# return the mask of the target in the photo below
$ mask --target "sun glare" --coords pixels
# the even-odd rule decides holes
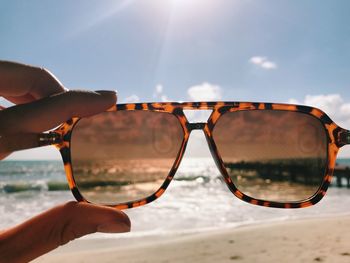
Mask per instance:
[[[180,6],[188,6],[192,5],[196,2],[200,2],[197,0],[169,0],[173,3],[172,4]]]
[[[192,18],[196,17],[196,18],[205,16],[210,15],[211,11],[213,10],[214,6],[218,6],[216,1],[208,0],[166,0],[168,1],[164,1],[168,7],[171,11],[173,16],[174,16],[174,19],[179,19],[192,17]]]
[[[185,9],[199,8],[202,6],[207,4],[209,2],[205,0],[169,0],[174,8]]]

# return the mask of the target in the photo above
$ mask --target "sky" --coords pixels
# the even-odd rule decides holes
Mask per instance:
[[[47,68],[69,89],[86,89],[93,90],[110,89],[118,91],[119,102],[208,100],[282,102],[296,103],[319,107],[341,126],[350,129],[350,32],[350,1],[321,1],[313,0],[304,1],[198,0],[165,0],[71,1],[67,0],[55,1],[13,1],[0,1],[0,59],[17,61]],[[15,153],[9,158],[59,158],[57,151],[41,149]],[[350,156],[350,149],[343,147],[341,156]]]

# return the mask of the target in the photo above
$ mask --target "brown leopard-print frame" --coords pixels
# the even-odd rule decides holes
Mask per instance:
[[[240,199],[249,203],[266,207],[285,208],[301,208],[310,206],[315,204],[321,200],[325,194],[330,184],[332,177],[336,161],[336,157],[339,149],[346,144],[350,144],[350,131],[343,129],[336,124],[323,112],[316,108],[306,106],[287,104],[265,103],[241,102],[185,102],[181,103],[173,102],[163,102],[159,103],[117,104],[107,111],[132,111],[139,110],[165,112],[174,114],[181,124],[184,132],[184,136],[180,150],[169,174],[160,188],[153,194],[143,199],[112,205],[107,205],[119,209],[126,209],[141,206],[151,202],[160,197],[164,192],[173,178],[178,168],[186,148],[191,131],[197,129],[202,129],[204,132],[213,157],[219,169],[223,176],[228,187],[233,194]],[[242,111],[247,110],[266,110],[289,111],[299,112],[313,116],[321,122],[326,131],[328,142],[327,168],[322,183],[316,193],[307,199],[299,202],[274,202],[252,198],[241,192],[232,182],[225,168],[212,136],[213,128],[220,117],[227,112]],[[49,140],[45,144],[53,144],[58,147],[62,156],[65,170],[69,186],[73,194],[78,201],[89,202],[82,196],[77,187],[75,182],[71,163],[70,148],[70,139],[72,131],[79,118],[73,118],[49,134],[42,137],[42,141]],[[190,123],[184,114],[183,110],[213,110],[210,116],[207,123]]]

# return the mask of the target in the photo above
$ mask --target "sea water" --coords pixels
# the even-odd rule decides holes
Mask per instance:
[[[163,195],[154,202],[141,207],[131,209],[124,211],[131,217],[133,234],[137,235],[196,232],[206,229],[213,229],[265,222],[270,222],[301,218],[336,216],[350,213],[350,190],[345,187],[339,188],[334,186],[330,188],[322,201],[314,206],[302,209],[279,209],[260,207],[246,203],[236,198],[229,190],[223,181],[217,168],[211,158],[185,158],[182,162],[178,171],[170,185]],[[1,161],[0,166],[0,229],[10,227],[54,206],[74,199],[67,186],[62,161]],[[339,163],[350,165],[350,159],[342,159]]]

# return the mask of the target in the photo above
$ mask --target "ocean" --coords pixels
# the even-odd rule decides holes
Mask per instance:
[[[184,158],[174,179],[164,194],[157,200],[142,207],[125,210],[132,222],[132,235],[164,234],[194,232],[199,232],[204,230],[238,226],[243,225],[303,218],[323,217],[339,215],[350,214],[350,190],[345,187],[340,188],[335,186],[331,187],[322,201],[314,206],[302,209],[280,209],[260,207],[243,202],[234,196],[220,178],[220,174],[211,158]],[[51,207],[74,199],[67,186],[62,161],[5,161],[0,161],[0,230],[19,223]],[[339,159],[338,163],[350,166],[350,159]],[[99,234],[91,237],[102,237],[105,235]]]

